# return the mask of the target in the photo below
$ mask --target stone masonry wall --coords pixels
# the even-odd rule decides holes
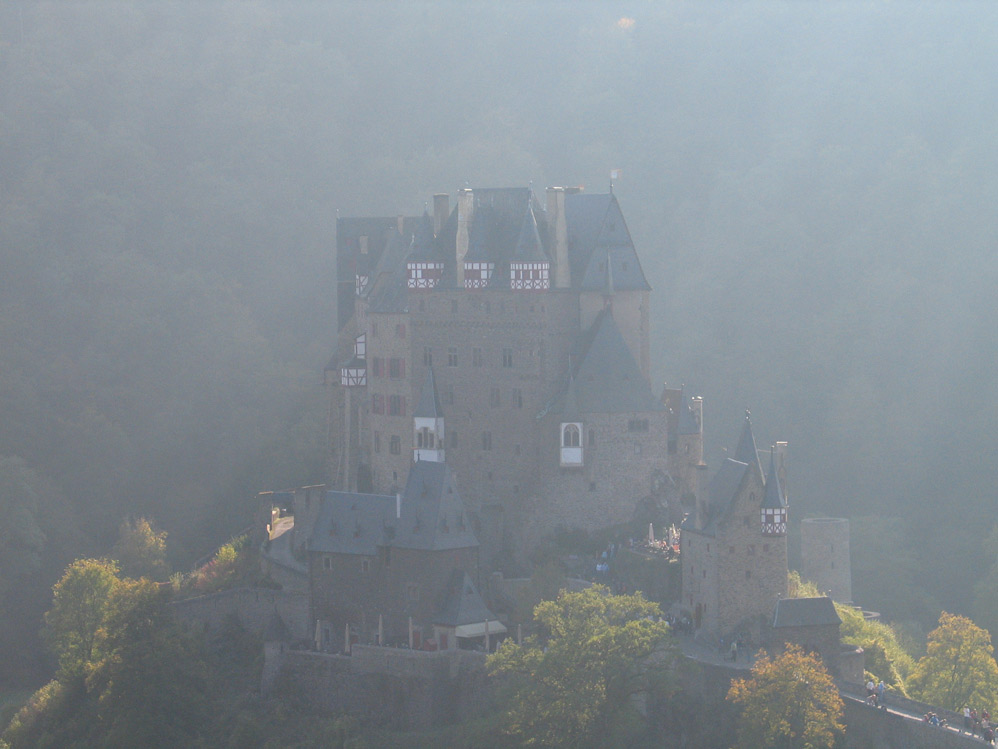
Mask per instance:
[[[179,620],[194,624],[199,624],[210,630],[217,630],[231,617],[236,618],[249,632],[261,637],[270,625],[275,612],[279,615],[294,639],[306,640],[311,638],[307,596],[303,594],[265,588],[239,588],[194,598],[175,601],[171,605],[172,612]]]

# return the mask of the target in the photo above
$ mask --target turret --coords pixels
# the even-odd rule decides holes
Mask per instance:
[[[510,264],[510,289],[515,290],[548,290],[550,286],[550,262],[544,251],[532,207],[528,206],[515,251]]]
[[[434,381],[433,371],[430,367],[416,408],[413,414],[413,461],[445,462],[445,433],[444,418]]]
[[[353,357],[345,364],[340,369],[340,381],[341,385],[349,387],[357,387],[366,385],[366,334],[362,333],[355,338]]]
[[[411,249],[406,263],[407,279],[407,286],[411,289],[433,289],[439,282],[443,274],[444,264],[436,250],[436,244],[433,232],[433,221],[425,210],[423,216],[413,238]]]
[[[762,533],[768,536],[785,536],[788,516],[788,508],[786,498],[782,489],[777,469],[775,445],[771,455],[769,468],[766,480],[765,492],[761,509]]]

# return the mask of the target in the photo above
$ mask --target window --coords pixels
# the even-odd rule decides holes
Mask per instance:
[[[567,424],[563,427],[562,440],[562,447],[580,447],[580,434],[579,427],[574,424]]]
[[[383,415],[385,412],[384,395],[379,393],[374,393],[372,396],[372,404],[371,409],[373,414]]]
[[[365,573],[369,572],[370,568],[370,560],[366,559],[361,559],[361,573]]]
[[[373,439],[374,443],[374,447],[373,448],[375,453],[380,453],[381,449],[381,436],[379,431],[375,431]]]
[[[374,357],[372,360],[372,376],[376,378],[380,378],[384,376],[384,359],[381,357]]]
[[[372,322],[371,325],[371,337],[373,338],[377,338],[378,336],[378,327],[376,322]]]
[[[451,430],[449,440],[450,438],[450,448],[458,448],[458,434],[456,430]]]
[[[452,314],[457,314],[458,310],[458,302],[456,299],[452,299],[454,300],[451,300],[451,310]]]
[[[596,444],[596,436],[595,429],[590,428],[588,434],[588,443],[590,447],[594,447]]]
[[[751,570],[746,570],[745,573],[745,579],[747,580],[751,579]]]
[[[325,570],[332,570],[332,558],[328,556],[323,556],[323,566]]]
[[[500,388],[492,387],[490,395],[490,407],[497,407],[501,406],[501,392]]]
[[[396,325],[396,337],[405,339],[406,335],[406,327],[405,323],[400,323]]]
[[[750,544],[749,543],[747,550],[748,555],[754,555],[755,549],[754,545]]]
[[[513,368],[513,350],[510,348],[504,348],[502,351],[502,368]]]
[[[405,377],[405,360],[400,358],[390,358],[388,369],[390,378],[397,379]]]
[[[597,485],[595,481],[589,483],[589,491],[591,492],[595,492],[597,488]]]
[[[388,415],[393,416],[405,416],[406,412],[406,400],[404,396],[396,395],[390,395],[388,403]]]
[[[474,367],[478,367],[479,368],[483,366],[483,353],[481,348],[477,347],[473,349],[473,357],[472,362]]]
[[[487,431],[482,433],[482,450],[492,450],[492,437],[491,432]]]
[[[423,362],[424,366],[432,366],[432,351],[431,347],[424,347],[423,354]]]
[[[368,242],[369,238],[365,235],[361,235],[359,238],[360,254],[368,254]]]
[[[448,367],[458,367],[458,351],[456,347],[448,347]]]
[[[627,430],[629,432],[648,432],[649,428],[649,423],[647,419],[633,419],[628,421]]]
[[[400,436],[396,435],[392,435],[390,439],[390,454],[397,455],[401,454],[401,441]]]
[[[521,389],[517,388],[513,388],[511,396],[511,400],[512,404],[515,408],[522,408],[523,404],[522,395]]]
[[[453,384],[448,383],[444,388],[444,403],[447,405],[452,405],[455,403],[454,388]]]
[[[417,583],[406,583],[406,600],[410,602],[418,602],[419,598],[419,587]]]

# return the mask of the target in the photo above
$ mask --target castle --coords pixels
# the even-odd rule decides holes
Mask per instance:
[[[462,589],[476,611],[478,628],[492,616],[474,590],[482,570],[520,570],[544,537],[563,528],[593,531],[631,521],[683,524],[683,606],[710,636],[726,636],[769,613],[786,590],[785,442],[773,450],[769,472],[763,470],[748,419],[739,448],[708,485],[703,450],[703,402],[674,387],[655,395],[650,382],[649,286],[615,194],[585,194],[580,188],[551,187],[542,206],[530,188],[462,189],[453,208],[447,194],[434,195],[431,210],[418,217],[340,218],[337,222],[338,350],[324,372],[330,392],[331,491],[306,510],[295,506],[299,559],[307,555],[313,618],[335,633],[342,623],[372,631],[375,611],[387,612],[396,636],[404,621],[446,635],[443,610],[456,610]]]

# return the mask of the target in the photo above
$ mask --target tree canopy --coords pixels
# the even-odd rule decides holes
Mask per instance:
[[[807,653],[799,646],[792,644],[782,653],[775,656],[764,655],[756,660],[749,679],[734,679],[726,698],[741,707],[741,716],[738,725],[739,746],[748,749],[765,746],[810,749],[834,746],[837,737],[845,731],[842,719],[844,707],[833,680],[817,653]]]
[[[998,666],[995,662],[990,634],[967,617],[943,612],[939,618],[938,627],[929,633],[926,654],[917,663],[908,683],[911,694],[924,702],[953,710],[961,710],[964,706],[985,707],[994,712],[998,706]]]
[[[644,599],[640,594],[614,595],[606,587],[597,585],[578,592],[561,591],[556,600],[540,602],[533,611],[537,632],[520,645],[508,640],[487,660],[490,674],[509,677],[511,690],[503,729],[510,737],[528,746],[606,745],[615,728],[627,722],[631,696],[644,691],[664,689],[664,677],[672,659],[669,626],[659,618],[659,606]]]

